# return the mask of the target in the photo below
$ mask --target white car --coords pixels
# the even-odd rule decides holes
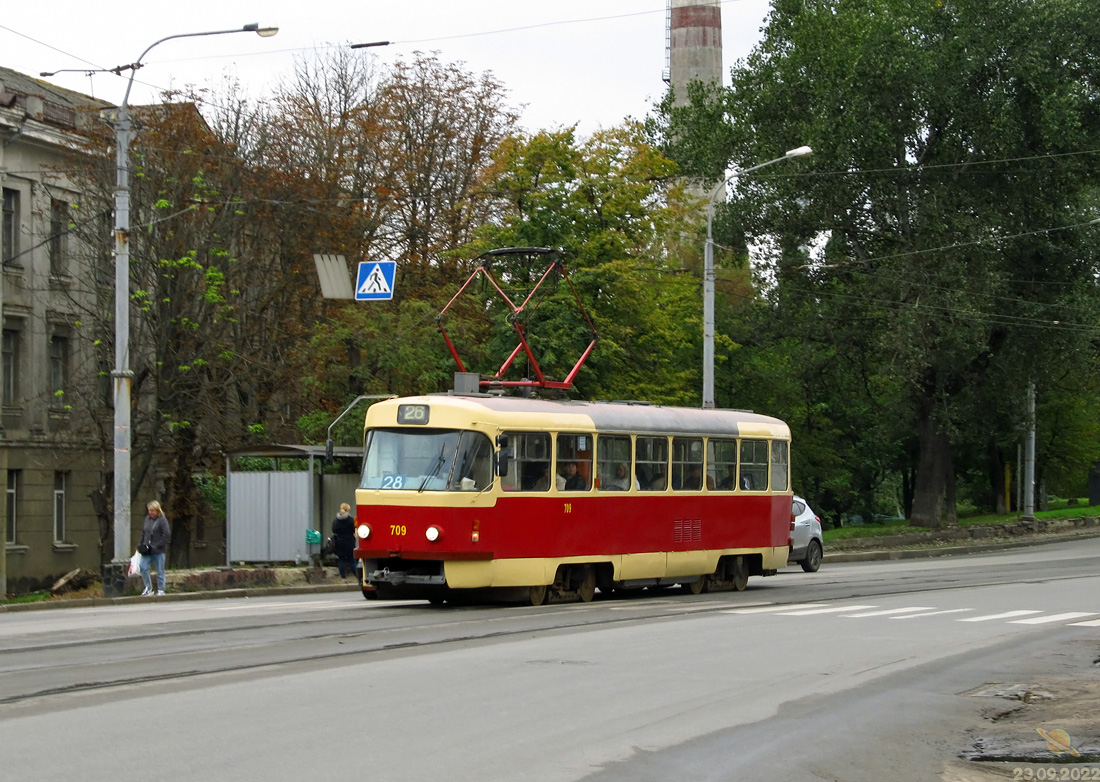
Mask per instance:
[[[820,519],[808,505],[804,499],[795,495],[792,499],[791,532],[792,547],[789,556],[789,561],[798,563],[805,572],[816,572],[820,566],[823,554],[823,539]]]

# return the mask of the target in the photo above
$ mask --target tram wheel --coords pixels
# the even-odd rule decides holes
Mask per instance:
[[[585,566],[584,571],[584,579],[577,585],[577,594],[581,602],[587,603],[592,601],[594,597],[596,589],[596,575],[593,566]]]
[[[704,588],[705,578],[701,577],[692,582],[684,583],[681,584],[681,588],[693,595],[698,595],[702,593]]]
[[[548,589],[546,585],[530,586],[528,592],[528,598],[531,605],[535,607],[543,605],[546,600]]]
[[[734,558],[732,570],[732,580],[733,588],[737,591],[744,591],[747,585],[749,574],[747,563],[744,556],[738,556]]]

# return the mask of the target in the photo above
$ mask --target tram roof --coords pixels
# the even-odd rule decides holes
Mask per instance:
[[[610,401],[550,400],[533,398],[487,395],[460,395],[451,393],[391,399],[375,405],[421,404],[489,411],[503,425],[513,425],[506,420],[513,417],[526,419],[529,426],[530,416],[547,416],[546,428],[552,428],[555,423],[582,424],[581,419],[569,423],[567,417],[574,416],[589,420],[596,430],[607,432],[659,432],[673,434],[705,434],[737,436],[749,430],[757,434],[763,429],[769,430],[773,436],[789,436],[789,427],[780,419],[748,411],[728,409],[704,409],[654,405],[642,402]]]

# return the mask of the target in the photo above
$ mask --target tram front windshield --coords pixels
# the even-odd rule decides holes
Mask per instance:
[[[482,491],[492,482],[492,447],[489,438],[478,432],[432,429],[372,429],[367,433],[366,452],[359,488],[368,489],[415,491]]]

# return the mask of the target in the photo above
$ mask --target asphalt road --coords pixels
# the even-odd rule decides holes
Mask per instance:
[[[394,780],[498,780],[843,779],[941,779],[982,714],[965,692],[997,680],[1040,675],[1052,656],[1084,660],[1080,676],[1098,676],[1092,660],[1100,656],[1100,538],[967,557],[828,565],[812,575],[791,567],[772,579],[752,579],[746,592],[689,596],[676,590],[572,605],[435,608],[425,603],[378,603],[347,593],[107,606],[0,614],[0,766],[8,779],[295,779],[350,774]]]

